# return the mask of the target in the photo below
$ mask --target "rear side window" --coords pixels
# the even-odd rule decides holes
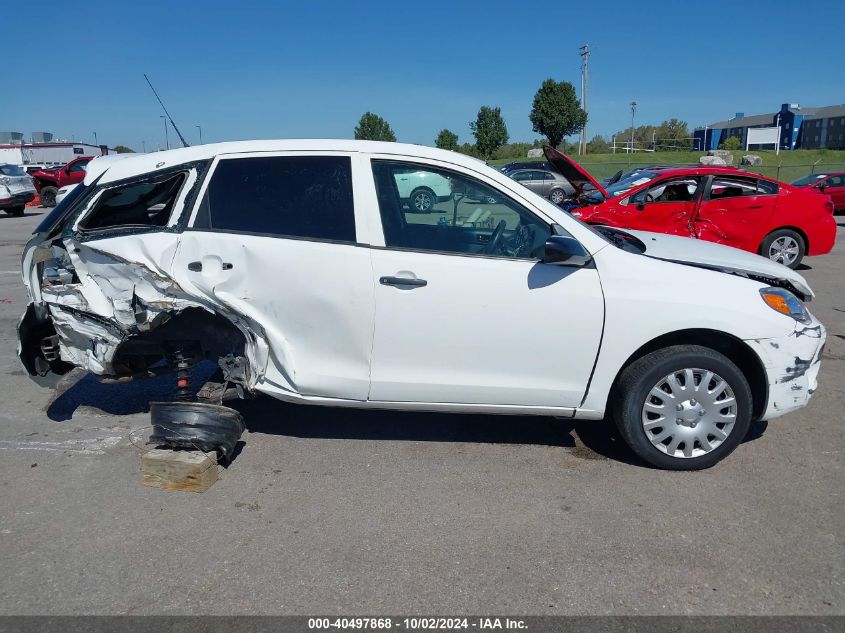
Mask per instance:
[[[108,189],[99,197],[94,208],[82,222],[79,227],[84,230],[94,230],[122,226],[142,226],[161,227],[166,226],[185,177],[184,172],[175,175],[126,184]]]
[[[350,158],[330,156],[300,156],[296,157],[265,157],[220,160],[214,172],[192,227],[226,231],[253,233],[311,239],[352,242],[356,241]]]
[[[777,194],[779,189],[777,183],[755,178],[737,177],[715,177],[712,182],[710,190],[710,199],[716,199],[761,195]]]

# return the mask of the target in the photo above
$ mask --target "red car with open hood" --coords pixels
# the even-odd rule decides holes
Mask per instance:
[[[821,255],[832,251],[836,236],[836,223],[833,216],[834,207],[829,197],[809,188],[796,187],[731,167],[697,166],[637,170],[605,189],[574,161],[551,147],[546,147],[546,157],[576,189],[576,203],[565,208],[586,223],[672,234],[711,241],[753,252],[793,268],[797,267],[805,255]]]

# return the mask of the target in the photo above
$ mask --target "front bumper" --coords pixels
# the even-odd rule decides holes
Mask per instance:
[[[768,400],[761,419],[768,420],[776,418],[806,406],[817,387],[817,379],[826,336],[826,331],[823,325],[814,319],[808,326],[797,322],[794,331],[787,336],[778,338],[754,339],[745,341],[758,355],[766,371],[768,386]]]

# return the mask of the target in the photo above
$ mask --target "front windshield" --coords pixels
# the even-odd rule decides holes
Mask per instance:
[[[610,198],[617,197],[626,193],[632,189],[652,180],[658,176],[655,172],[645,171],[640,172],[634,172],[615,183],[605,188]]]
[[[826,178],[826,174],[811,174],[804,177],[794,181],[790,184],[797,186],[804,186],[813,184],[818,181],[822,179]]]

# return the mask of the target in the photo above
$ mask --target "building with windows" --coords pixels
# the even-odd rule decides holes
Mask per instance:
[[[0,163],[9,163],[23,166],[30,165],[63,165],[80,156],[99,156],[108,154],[111,149],[104,145],[94,145],[89,143],[59,140],[54,140],[52,134],[48,132],[33,132],[31,136],[31,142],[25,142],[23,133],[17,132],[0,132]]]
[[[829,106],[805,108],[797,104],[782,104],[779,111],[765,114],[747,116],[739,111],[732,119],[716,122],[703,127],[696,128],[694,132],[693,149],[703,150],[716,149],[729,137],[738,137],[744,149],[749,129],[780,127],[780,149],[845,149],[845,104]]]

